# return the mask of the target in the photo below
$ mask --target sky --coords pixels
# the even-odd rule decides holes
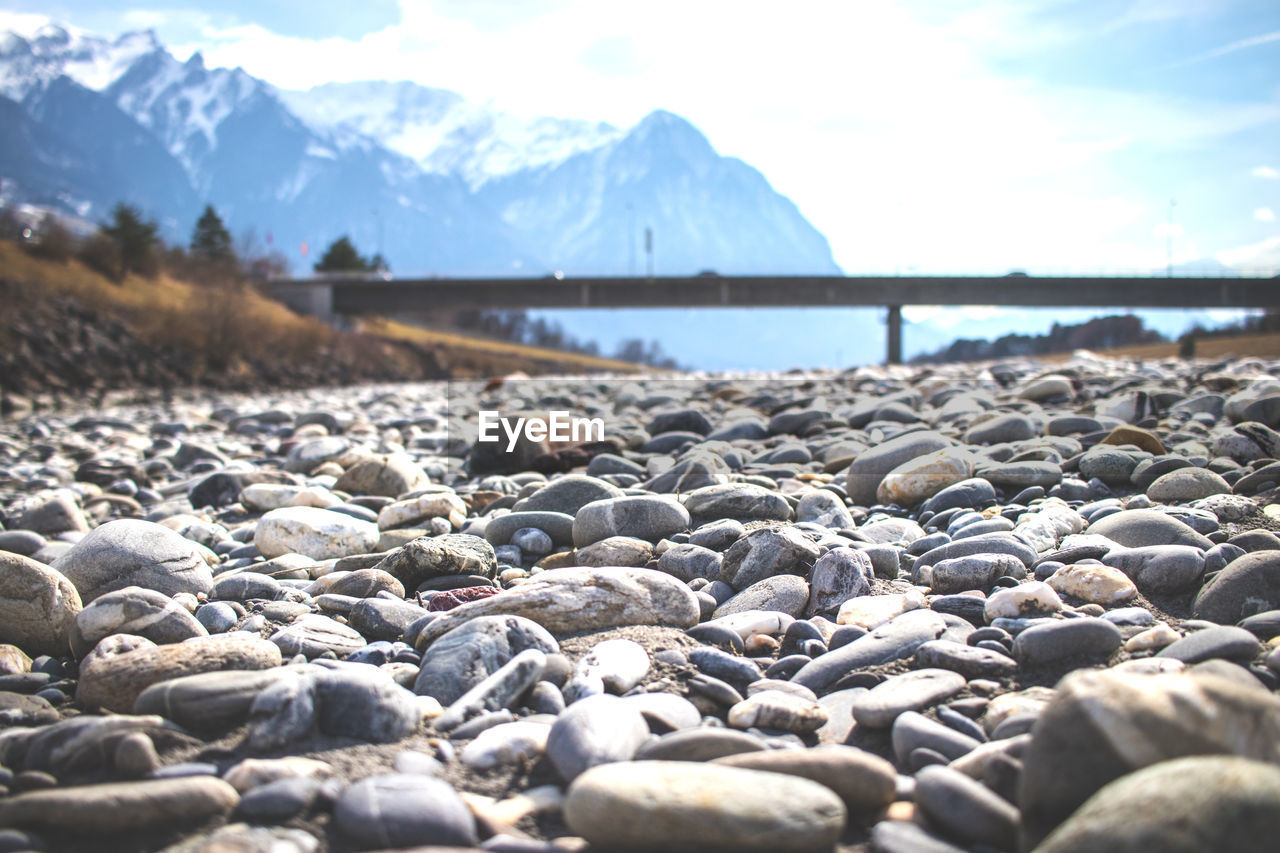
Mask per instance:
[[[357,3],[168,0],[141,5],[127,0],[2,0],[0,30],[38,14],[104,35],[150,27],[180,60],[199,49],[210,66],[237,66],[284,89],[363,79],[411,80],[519,114],[602,120],[627,128],[655,109],[671,110],[694,123],[722,155],[738,157],[755,167],[829,239],[837,262],[847,273],[1143,273],[1175,265],[1212,270],[1223,265],[1271,275],[1280,270],[1280,6],[1275,0],[833,0],[651,0],[643,5],[581,0],[368,0]],[[927,307],[907,310],[908,320],[940,329],[977,317],[973,309],[946,314]]]

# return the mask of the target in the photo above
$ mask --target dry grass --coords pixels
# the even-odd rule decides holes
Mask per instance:
[[[641,370],[636,364],[603,357],[586,355],[498,340],[467,336],[462,334],[433,329],[428,329],[382,318],[365,318],[361,323],[361,331],[381,337],[407,341],[434,349],[438,348],[456,354],[467,352],[504,359],[527,359],[537,362],[551,361],[570,369],[590,371],[635,372]]]
[[[1209,337],[1196,340],[1195,357],[1212,359],[1237,357],[1280,358],[1280,333],[1260,333],[1221,337]],[[1178,342],[1169,342],[1096,350],[1096,354],[1107,357],[1158,360],[1178,357],[1180,346]],[[1061,353],[1041,357],[1044,361],[1058,362],[1067,360],[1071,354]]]

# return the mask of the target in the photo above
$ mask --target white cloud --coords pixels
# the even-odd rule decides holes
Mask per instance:
[[[1280,178],[1280,171],[1275,168],[1267,166],[1258,166],[1251,171],[1251,176],[1264,179],[1275,179]]]
[[[0,31],[12,31],[26,37],[32,36],[36,30],[50,22],[49,16],[42,14],[14,12],[0,9]],[[74,28],[68,27],[68,31]]]
[[[1253,216],[1254,219],[1258,221],[1268,223],[1276,221],[1276,214],[1271,208],[1265,207],[1255,209]]]
[[[1260,275],[1273,275],[1280,271],[1280,234],[1252,244],[1218,252],[1215,256],[1221,262],[1245,272]]]
[[[1168,67],[1178,67],[1202,62],[1242,50],[1280,41],[1280,31],[1272,32],[1238,40],[1209,51],[1202,53],[1173,64]]]

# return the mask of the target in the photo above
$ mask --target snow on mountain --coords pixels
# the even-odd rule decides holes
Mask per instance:
[[[543,117],[524,117],[469,102],[455,93],[407,82],[366,81],[350,83],[329,83],[303,91],[280,90],[279,95],[292,111],[317,130],[340,128],[353,130],[413,159],[428,171],[460,175],[474,188],[489,180],[527,169],[556,165],[578,153],[600,147],[623,136],[620,130],[606,123]]]
[[[252,228],[282,247],[322,246],[346,233],[366,252],[381,252],[398,273],[453,275],[541,274],[556,268],[571,273],[625,274],[643,228],[658,234],[660,272],[678,274],[711,267],[726,272],[837,272],[825,239],[753,167],[719,155],[691,123],[661,110],[627,131],[600,122],[519,116],[467,101],[458,94],[402,81],[328,84],[303,92],[281,91],[239,69],[207,68],[199,52],[180,62],[150,32],[130,33],[113,40],[51,24],[27,35],[0,34],[0,152],[0,177],[7,200],[48,204],[102,220],[117,200],[136,204],[161,223],[166,239],[184,241],[203,203],[213,203],[236,234]]]
[[[20,101],[34,89],[64,74],[90,90],[101,91],[117,79],[142,56],[162,50],[153,31],[127,33],[112,41],[57,24],[49,24],[37,30],[29,39],[11,31],[0,38],[0,95]]]

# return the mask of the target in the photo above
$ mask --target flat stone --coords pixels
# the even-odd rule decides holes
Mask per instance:
[[[359,632],[347,625],[320,614],[306,614],[273,634],[269,639],[284,655],[291,657],[300,654],[310,659],[332,652],[340,658],[366,645],[366,640]]]
[[[649,655],[643,646],[631,640],[623,639],[611,639],[598,643],[575,664],[573,675],[563,688],[565,700],[570,703],[587,696],[608,692],[616,694],[626,693],[641,682],[650,669]]]
[[[1113,513],[1089,525],[1088,532],[1103,536],[1125,547],[1134,548],[1156,545],[1186,545],[1208,550],[1213,544],[1204,536],[1182,522],[1164,513],[1149,509],[1132,509]]]
[[[394,498],[430,484],[430,480],[423,468],[405,453],[391,453],[362,459],[346,469],[334,485],[335,489],[355,495],[374,495]]]
[[[1017,670],[1017,663],[1011,656],[987,649],[967,645],[947,640],[933,640],[920,645],[915,654],[915,660],[920,666],[946,669],[959,673],[966,679],[981,678],[996,679],[1012,676]]]
[[[930,587],[935,594],[945,595],[973,590],[988,591],[998,578],[1006,576],[1021,580],[1027,576],[1026,566],[1016,555],[997,554],[977,554],[955,557],[922,566],[918,574],[920,584]]]
[[[1205,571],[1205,553],[1200,547],[1187,545],[1154,545],[1134,548],[1115,548],[1102,557],[1104,564],[1121,570],[1133,580],[1139,591],[1148,594],[1176,594],[1193,590],[1198,586]]]
[[[790,504],[779,492],[749,483],[729,483],[703,487],[687,494],[684,499],[684,506],[691,516],[694,523],[727,518],[741,521],[760,520],[789,520],[793,514]]]
[[[281,677],[282,669],[274,668],[257,671],[247,670],[233,670],[201,673],[170,679],[153,684],[142,691],[134,702],[132,714],[156,714],[172,721],[189,730],[201,732],[223,732],[247,722],[251,705],[258,694]]]
[[[461,750],[458,757],[464,765],[475,770],[485,770],[534,761],[545,751],[546,743],[550,730],[550,725],[540,722],[518,721],[495,726],[482,732]]]
[[[208,819],[232,813],[240,799],[235,789],[222,780],[212,777],[188,777],[184,778],[86,785],[29,792],[0,800],[0,826],[16,826],[55,830],[77,834],[132,832],[159,825],[182,826],[196,825]]]
[[[884,476],[876,490],[876,501],[885,504],[895,504],[906,507],[914,506],[930,498],[943,489],[970,478],[974,471],[974,462],[969,450],[962,448],[947,448],[918,456],[895,467]]]
[[[864,595],[847,600],[839,609],[836,620],[837,624],[855,626],[871,630],[897,617],[903,613],[925,607],[924,595],[913,590],[906,593],[890,593],[878,595]]]
[[[1152,500],[1167,503],[1185,503],[1214,495],[1231,493],[1231,485],[1218,474],[1205,468],[1188,467],[1172,471],[1157,478],[1145,491]]]
[[[788,574],[768,577],[754,583],[728,599],[713,612],[713,619],[739,612],[761,610],[779,611],[795,617],[800,615],[805,609],[810,597],[810,587],[803,577]]]
[[[836,745],[824,745],[812,748],[791,750],[767,750],[735,754],[715,759],[714,764],[795,776],[812,780],[829,788],[838,795],[851,815],[866,815],[877,811],[892,802],[895,795],[897,774],[892,764],[885,759],[855,747]]]
[[[728,721],[731,726],[744,730],[755,727],[792,732],[799,734],[809,734],[818,730],[828,721],[828,713],[817,701],[793,694],[777,690],[767,690],[753,695],[729,708]]]
[[[1085,617],[1051,622],[1030,627],[1018,634],[1013,644],[1013,655],[1023,666],[1038,666],[1077,656],[1106,658],[1123,644],[1123,637],[1119,629],[1112,623],[1101,618]]]
[[[997,619],[1016,619],[1058,612],[1063,608],[1063,604],[1056,591],[1046,583],[1037,581],[1030,581],[1014,587],[1002,588],[991,594],[984,608],[984,616],[989,624]]]
[[[546,749],[548,758],[564,781],[571,782],[591,767],[614,762],[630,762],[649,735],[649,728],[639,710],[614,696],[605,694],[586,698],[571,705],[558,716],[549,734]]]
[[[911,753],[917,749],[924,748],[933,750],[950,760],[955,760],[977,748],[981,744],[977,739],[928,718],[914,711],[908,711],[899,715],[894,721],[891,732],[891,741],[895,756],[900,766],[907,766]]]
[[[1138,588],[1126,574],[1118,569],[1105,566],[1072,564],[1057,570],[1045,582],[1059,594],[1070,596],[1106,607],[1114,606],[1131,600],[1138,595]]]
[[[573,545],[580,547],[613,536],[630,536],[655,543],[674,534],[688,530],[692,524],[689,512],[677,502],[656,496],[623,496],[589,503],[578,510],[573,523]]]
[[[120,633],[142,636],[159,645],[178,642],[195,637],[208,636],[208,632],[191,613],[171,598],[161,593],[134,586],[100,595],[77,615],[70,636],[70,645],[76,657],[81,658],[88,654],[99,641],[108,635]]]
[[[449,490],[434,490],[426,493],[396,501],[381,508],[377,517],[377,526],[382,532],[402,528],[431,527],[433,521],[437,519],[448,528],[459,529],[464,522],[466,515],[466,505],[458,495]]]
[[[812,660],[798,671],[791,680],[820,694],[844,676],[858,669],[874,666],[909,657],[925,642],[936,639],[947,629],[947,624],[941,615],[928,610],[915,610],[903,614],[880,626],[861,638]]]
[[[1036,848],[1041,853],[1071,853],[1082,850],[1117,853],[1157,850],[1167,853],[1196,853],[1208,849],[1227,851],[1262,851],[1280,832],[1280,770],[1272,764],[1237,757],[1197,756],[1165,761],[1110,782],[1095,793]],[[1169,815],[1183,815],[1185,819],[1171,820]]]
[[[1126,675],[1105,671],[1080,671],[1065,677],[1039,718],[1024,754],[1019,796],[1023,814],[1021,848],[1031,849],[1105,784],[1137,769],[1194,753],[1239,755],[1273,764],[1280,763],[1280,699],[1254,687],[1245,687],[1213,675]]]
[[[854,505],[869,506],[876,502],[878,489],[887,474],[899,466],[917,457],[942,450],[953,445],[952,441],[937,433],[926,431],[918,431],[892,438],[858,454],[851,463],[846,474],[846,491]]]
[[[82,603],[86,605],[103,594],[129,586],[138,586],[168,595],[180,593],[209,594],[213,585],[211,569],[195,544],[162,525],[135,519],[120,519],[94,529],[51,565],[78,589]]]
[[[1223,658],[1247,663],[1262,651],[1262,645],[1254,634],[1243,628],[1232,626],[1219,626],[1193,632],[1167,646],[1158,653],[1159,657],[1179,660],[1188,665],[1216,658]]]
[[[548,535],[556,546],[571,546],[575,544],[573,536],[574,516],[566,513],[543,510],[533,511],[513,512],[490,519],[484,529],[484,537],[493,547],[509,544],[512,536],[521,529],[534,528],[542,531]]]
[[[852,705],[852,714],[857,724],[875,728],[885,728],[890,726],[899,715],[907,711],[918,711],[938,703],[963,690],[966,684],[966,678],[956,672],[945,669],[923,669],[893,676],[857,698]]]
[[[372,552],[378,544],[378,526],[342,513],[313,507],[301,506],[271,510],[260,519],[255,530],[254,543],[262,555],[268,559],[291,553],[297,553],[316,560],[322,560]]]
[[[645,761],[595,767],[579,777],[569,789],[564,804],[564,817],[571,831],[604,850],[631,847],[670,849],[808,850],[830,847],[840,835],[847,814],[844,804],[832,790],[807,778],[720,765]]]
[[[76,696],[78,702],[89,707],[99,707],[119,713],[130,713],[139,695],[151,685],[188,675],[223,670],[261,670],[279,666],[282,661],[279,646],[252,636],[224,635],[217,637],[199,638],[171,645],[143,647],[113,655],[104,646],[105,640],[81,664]]]
[[[475,847],[479,841],[474,817],[458,793],[445,781],[421,774],[387,774],[366,778],[347,787],[334,805],[333,822],[340,833],[363,849],[385,849],[424,846]]]
[[[479,616],[518,615],[532,620],[553,632],[615,627],[626,625],[663,625],[686,628],[698,623],[700,612],[696,597],[688,587],[676,579],[655,570],[631,568],[587,568],[578,567],[546,571],[499,595],[466,604],[445,613],[422,630],[416,643],[422,648],[455,627]]]
[[[719,578],[722,568],[722,555],[714,550],[689,543],[671,545],[659,558],[656,568],[685,582],[698,578],[713,580]],[[588,560],[583,555],[587,552],[607,543],[617,541],[616,537],[592,544],[579,552],[579,564],[584,565],[625,565],[644,566],[649,558],[621,562],[614,560],[603,562],[599,560]],[[653,548],[646,543],[642,543],[652,556]],[[641,542],[641,540],[625,539],[626,542]],[[641,552],[637,549],[637,559]]]
[[[766,746],[762,739],[742,731],[720,727],[699,726],[671,732],[644,744],[635,755],[636,761],[673,761],[700,762],[713,760],[721,757],[765,750]],[[628,702],[629,698],[621,701]]]
[[[386,591],[401,599],[405,598],[405,589],[402,583],[388,572],[375,568],[366,568],[352,571],[332,583],[327,590],[330,594],[352,596],[358,598],[372,598],[380,592]]]
[[[15,644],[32,655],[47,654],[61,656],[68,652],[75,619],[82,607],[80,595],[73,583],[58,571],[28,557],[8,552],[0,552],[0,642]]]
[[[915,803],[933,825],[939,827],[947,836],[972,844],[983,844],[1004,850],[1014,850],[1019,822],[1019,814],[1017,808],[981,783],[958,771],[942,766],[930,766],[922,769],[916,776]]]
[[[1280,551],[1256,551],[1236,559],[1202,586],[1193,603],[1193,614],[1196,618],[1205,619],[1223,624],[1233,624],[1247,617],[1269,610],[1280,608]]]

